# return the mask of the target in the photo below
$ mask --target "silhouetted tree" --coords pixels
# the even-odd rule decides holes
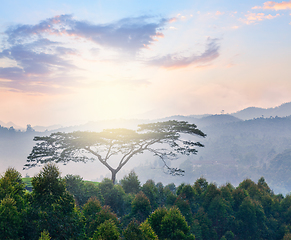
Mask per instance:
[[[202,143],[189,140],[186,136],[191,135],[202,137],[207,136],[194,124],[190,124],[183,121],[170,121],[146,124],[140,124],[137,131],[126,129],[108,129],[101,132],[92,132],[54,133],[47,137],[35,137],[34,140],[38,142],[28,157],[26,167],[31,167],[49,162],[61,162],[66,163],[70,161],[79,162],[84,162],[97,159],[112,173],[112,180],[115,184],[116,179],[116,175],[120,170],[132,157],[145,151],[151,152],[162,160],[168,173],[174,175],[184,175],[184,170],[169,167],[165,160],[169,158],[175,158],[177,154],[183,154],[188,155],[197,153],[196,147],[203,147]],[[115,168],[107,161],[114,155],[121,155],[119,162]],[[94,158],[90,157],[90,154],[94,156]]]

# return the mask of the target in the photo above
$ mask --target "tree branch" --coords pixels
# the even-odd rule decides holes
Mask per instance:
[[[92,154],[96,156],[97,156],[98,160],[104,165],[111,171],[115,170],[104,160],[103,160],[101,155],[97,153],[90,149],[90,147],[85,147],[84,149],[88,151]]]

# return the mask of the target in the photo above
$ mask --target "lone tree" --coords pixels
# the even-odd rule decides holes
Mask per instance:
[[[79,162],[86,162],[89,160],[98,160],[111,171],[113,184],[116,179],[116,175],[125,164],[134,156],[145,151],[151,152],[162,160],[165,168],[168,173],[174,175],[184,175],[184,170],[176,168],[172,168],[168,166],[166,160],[176,158],[178,154],[188,155],[197,153],[196,147],[205,147],[200,142],[196,142],[189,140],[189,135],[193,135],[201,137],[207,136],[194,124],[190,124],[184,121],[178,121],[173,120],[169,121],[139,125],[137,130],[122,129],[107,129],[100,132],[89,132],[53,133],[49,136],[43,137],[35,137],[33,141],[38,141],[27,158],[27,162],[24,169],[49,162],[59,162],[66,163],[70,161]],[[113,155],[120,155],[120,160],[115,168],[108,161]]]

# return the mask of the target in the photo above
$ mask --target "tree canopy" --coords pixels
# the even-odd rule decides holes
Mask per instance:
[[[95,186],[100,190],[102,202],[98,200],[93,191],[87,203],[76,206],[76,196],[68,193],[66,183],[67,177],[63,178],[55,164],[49,163],[35,176],[31,179],[33,187],[31,192],[25,191],[25,185],[21,178],[21,174],[11,167],[0,178],[0,188],[3,192],[0,196],[0,239],[31,240],[67,239],[86,240],[99,239],[108,240],[112,239],[169,240],[181,239],[214,240],[246,240],[250,239],[263,240],[286,240],[291,238],[291,195],[274,194],[263,177],[259,179],[257,183],[248,178],[235,187],[228,183],[219,187],[203,178],[197,179],[195,183],[176,186],[172,184],[165,186],[161,183],[156,183],[151,179],[142,185],[138,193],[125,193],[120,184],[113,185],[112,181],[106,178]],[[150,192],[155,193],[154,197],[150,197]],[[75,180],[84,181],[76,176]]]
[[[172,168],[167,165],[166,159],[177,157],[178,154],[188,155],[197,153],[196,147],[203,147],[204,145],[199,142],[190,140],[189,135],[203,137],[207,136],[194,124],[190,124],[184,121],[179,121],[171,120],[169,121],[145,124],[139,125],[137,131],[123,128],[117,129],[107,129],[100,132],[84,132],[60,133],[62,132],[53,133],[49,136],[41,137],[35,137],[33,141],[37,141],[36,146],[33,147],[32,151],[28,157],[25,166],[27,168],[50,162],[59,162],[66,163],[70,161],[79,162],[85,162],[89,160],[94,160],[98,159],[103,165],[109,169],[112,174],[112,181],[115,182],[117,172],[135,155],[148,151],[159,157],[163,162],[165,168],[169,174],[176,175],[184,175],[184,170],[176,168]],[[112,166],[108,161],[113,155],[119,155],[120,159],[116,167]]]

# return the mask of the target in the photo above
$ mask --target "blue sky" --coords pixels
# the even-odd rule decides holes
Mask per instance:
[[[112,1],[9,1],[3,2],[0,11],[0,95],[1,121],[5,122],[12,121],[21,126],[30,125],[73,124],[102,119],[123,118],[156,118],[174,115],[184,115],[226,112],[231,113],[250,106],[265,107],[273,107],[291,101],[291,73],[289,69],[291,57],[291,1],[195,1]]]

